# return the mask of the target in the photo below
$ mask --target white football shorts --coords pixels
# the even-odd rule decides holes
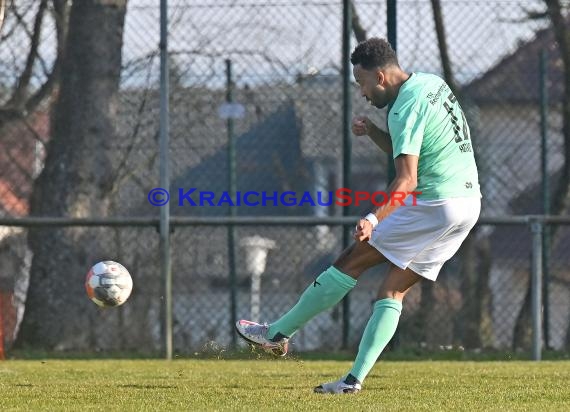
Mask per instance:
[[[435,281],[443,264],[455,254],[478,219],[480,213],[481,201],[480,197],[468,197],[433,200],[416,200],[416,205],[412,204],[411,196],[406,199],[406,204],[398,208],[374,228],[369,244],[374,247],[380,252],[391,262],[402,269],[410,269],[424,278]]]

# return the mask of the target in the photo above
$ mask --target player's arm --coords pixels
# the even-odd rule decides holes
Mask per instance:
[[[369,240],[374,226],[375,226],[398,208],[407,196],[416,196],[416,193],[409,195],[408,194],[416,189],[417,185],[417,171],[419,158],[417,155],[401,154],[395,158],[395,168],[396,174],[395,178],[389,186],[387,193],[391,198],[385,204],[376,208],[368,215],[359,221],[357,225],[354,237],[356,240],[363,241]]]
[[[358,136],[364,135],[368,135],[375,144],[382,150],[387,153],[392,153],[392,142],[389,134],[376,126],[368,117],[363,116],[353,117],[352,129],[353,133]]]

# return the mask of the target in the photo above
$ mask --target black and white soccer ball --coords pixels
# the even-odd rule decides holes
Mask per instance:
[[[103,261],[94,265],[87,274],[85,284],[86,291],[89,298],[100,307],[114,307],[119,306],[125,303],[131,294],[133,286],[133,282],[130,274],[124,266],[114,261]]]

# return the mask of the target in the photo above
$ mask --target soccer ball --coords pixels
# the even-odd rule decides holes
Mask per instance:
[[[129,297],[133,287],[133,281],[127,269],[119,263],[112,261],[103,261],[94,265],[87,274],[85,284],[88,297],[99,306],[104,307],[115,307],[124,304]]]

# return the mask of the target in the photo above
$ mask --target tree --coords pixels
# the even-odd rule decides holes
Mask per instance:
[[[117,135],[115,123],[121,66],[121,53],[127,0],[84,0],[73,2],[70,12],[68,37],[63,54],[60,92],[52,115],[51,138],[43,171],[34,184],[31,202],[31,216],[103,217],[108,214],[110,193],[113,188],[113,144]],[[70,347],[79,348],[89,345],[89,331],[85,326],[96,309],[84,296],[83,279],[76,274],[84,273],[94,260],[104,256],[104,242],[94,240],[91,232],[81,228],[57,229],[42,227],[29,231],[29,243],[33,255],[26,309],[17,344],[49,349]]]
[[[551,21],[557,43],[560,49],[562,61],[564,69],[564,86],[563,106],[562,110],[563,116],[563,120],[564,162],[562,168],[562,174],[555,192],[553,203],[553,214],[567,214],[570,204],[570,31],[568,27],[568,19],[562,15],[562,8],[559,0],[545,0],[547,7],[547,14]]]
[[[559,0],[544,0],[547,7],[546,12],[551,21],[557,43],[560,50],[564,73],[564,92],[562,105],[563,127],[562,131],[563,135],[563,147],[564,159],[561,171],[561,177],[555,190],[552,208],[552,214],[561,215],[567,215],[570,208],[570,30],[568,26],[568,18],[562,15],[562,8]],[[552,246],[556,239],[556,226],[551,232]],[[570,327],[567,333],[566,341],[567,347],[570,347]]]
[[[560,177],[554,190],[551,214],[556,215],[567,215],[570,208],[570,29],[568,25],[568,18],[563,15],[562,7],[559,0],[545,0],[546,11],[527,11],[527,19],[541,20],[546,18],[550,21],[560,53],[564,83],[564,92],[562,100],[562,114],[563,124],[562,128],[563,144],[563,162],[560,172]],[[531,283],[529,281],[524,302],[516,322],[513,343],[514,348],[523,346],[530,341],[530,333],[531,313],[530,309],[531,295]],[[550,229],[549,244],[544,246],[548,251],[556,247],[558,227],[554,226]],[[570,328],[566,336],[567,347],[570,347]]]
[[[468,236],[457,254],[461,257],[461,264],[462,294],[464,298],[464,302],[459,319],[456,322],[455,328],[462,332],[458,333],[462,338],[462,344],[468,348],[479,348],[484,344],[481,334],[481,326],[484,319],[486,304],[490,299],[488,283],[491,262],[490,243],[488,238],[480,239],[475,243],[475,238],[478,228],[476,227]],[[442,9],[440,0],[431,0],[434,21],[444,80],[466,109],[468,103],[464,99],[455,79],[452,68],[451,59],[448,52]],[[471,139],[476,141],[476,129],[471,125]],[[467,118],[469,118],[469,110],[465,110]]]

